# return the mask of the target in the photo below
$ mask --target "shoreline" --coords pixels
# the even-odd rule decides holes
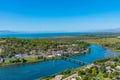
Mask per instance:
[[[108,67],[109,67],[107,62],[111,61],[111,64],[113,60],[114,61],[113,59],[115,58],[100,58],[102,59],[95,60],[91,63],[87,65],[86,65],[76,68],[71,69],[67,69],[61,72],[51,75],[44,77],[42,77],[35,80],[50,80],[55,79],[56,76],[59,75],[57,76],[62,75],[62,79],[63,78],[62,80],[64,79],[65,80],[67,79],[65,78],[67,78],[72,75],[77,74],[78,74],[78,71],[80,71],[84,70],[82,71],[87,70],[93,67],[96,67],[101,68],[99,66],[102,66],[98,63],[101,63],[102,64],[104,60],[105,65],[106,63]],[[70,72],[69,71],[73,73],[68,74],[70,73],[65,74],[63,73],[68,72]],[[81,78],[83,78],[82,76]],[[99,64],[100,65],[98,65],[98,64]],[[109,65],[110,65],[110,64],[109,63]],[[90,74],[91,74],[91,73],[90,72]],[[113,74],[113,73],[112,72],[112,74]],[[78,77],[79,77],[79,76],[78,75]],[[74,78],[74,77],[73,76],[73,78]],[[109,78],[109,77],[108,76],[108,78]],[[106,79],[106,78],[105,77],[105,79]]]
[[[56,56],[54,57],[41,59],[37,59],[38,57],[28,57],[32,59],[30,60],[28,60],[28,61],[24,63],[20,62],[16,63],[0,63],[0,66],[6,66],[19,65],[30,64],[35,63],[44,62],[52,60],[58,60],[62,58],[62,56]],[[88,52],[81,53],[75,54],[65,54],[64,56],[74,57],[75,56],[79,56],[85,54],[87,54],[90,50],[89,48]],[[26,58],[17,58],[18,59],[25,59],[26,61]],[[13,59],[9,59],[7,60],[11,60]],[[36,60],[34,59],[36,58]],[[32,60],[33,59],[35,60]],[[16,59],[16,58],[15,58],[15,59]]]
[[[4,63],[0,63],[0,66],[6,66],[19,65],[29,64],[41,62],[45,62],[51,60],[55,60],[60,58],[56,57],[55,59],[49,58],[48,58],[45,60],[35,60],[31,61],[31,60],[24,63],[20,62],[16,63],[7,63],[9,64]],[[31,58],[30,56],[29,58],[34,59],[38,57]],[[27,59],[25,58],[17,58],[20,59]],[[10,60],[10,59],[9,58],[9,60]]]

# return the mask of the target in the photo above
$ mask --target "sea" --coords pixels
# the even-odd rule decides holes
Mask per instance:
[[[55,37],[68,36],[74,36],[84,34],[96,34],[98,33],[84,32],[66,32],[62,33],[0,33],[0,38],[23,38],[27,39],[38,38],[51,38]]]

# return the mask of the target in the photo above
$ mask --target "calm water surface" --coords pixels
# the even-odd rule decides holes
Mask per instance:
[[[31,39],[36,38],[49,38],[53,37],[66,36],[72,36],[84,34],[96,34],[98,33],[86,32],[81,33],[83,32],[70,32],[72,33],[68,32],[69,33],[65,32],[67,33],[0,33],[0,38],[27,38],[27,39],[31,38],[29,39],[33,38]],[[101,32],[100,34],[102,34]]]
[[[27,39],[32,38],[49,38],[53,37],[66,36],[70,36],[84,34],[82,33],[18,33],[8,34],[10,33],[2,34],[4,33],[0,34],[0,38],[29,38]]]
[[[34,80],[38,78],[47,76],[55,74],[67,69],[71,69],[80,67],[80,65],[64,61],[65,60],[53,60],[49,61],[40,63],[29,64],[21,65],[17,65],[5,67],[0,67],[0,80]],[[106,57],[104,56],[106,52],[111,54],[111,52],[109,52],[103,48],[99,46],[95,45],[91,45],[90,47],[91,49],[90,53],[87,53],[87,54],[75,57],[73,57],[73,58],[84,61],[90,63],[94,60]]]

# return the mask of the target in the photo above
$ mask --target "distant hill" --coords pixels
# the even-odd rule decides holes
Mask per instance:
[[[115,32],[120,32],[120,28],[115,28],[117,29],[113,29],[103,30],[103,32],[112,32],[117,33]]]
[[[95,30],[91,31],[93,30],[89,31],[87,32],[106,32],[110,33],[108,32],[113,33],[120,33],[120,28],[115,28],[117,29],[112,29],[100,30]],[[0,34],[9,34],[22,33],[31,33],[31,32],[20,32],[14,31],[4,30],[0,30]],[[56,32],[59,33],[70,33],[68,32]],[[36,33],[42,33],[42,32],[34,32]],[[43,32],[43,34],[44,33],[46,32]],[[33,31],[32,34],[33,33],[34,33]],[[79,33],[79,32],[78,31],[78,33]]]
[[[6,34],[15,33],[19,33],[17,32],[6,30],[0,30],[0,34]]]
[[[110,29],[98,30],[94,30],[90,32],[102,32],[107,33],[105,32],[110,33],[120,33],[120,28],[115,28],[117,29]]]

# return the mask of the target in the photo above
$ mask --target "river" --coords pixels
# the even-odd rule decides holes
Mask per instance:
[[[0,67],[0,80],[34,80],[38,78],[47,76],[52,75],[58,73],[67,69],[71,69],[80,67],[81,65],[76,64],[62,60],[50,60],[52,61],[40,62],[31,64],[17,65],[2,67]],[[99,46],[95,45],[91,45],[90,47],[91,49],[89,53],[82,55],[74,57],[72,57],[78,60],[80,60],[90,63],[92,63],[92,61],[103,58],[105,57],[105,53],[107,53],[111,54],[111,52]]]

